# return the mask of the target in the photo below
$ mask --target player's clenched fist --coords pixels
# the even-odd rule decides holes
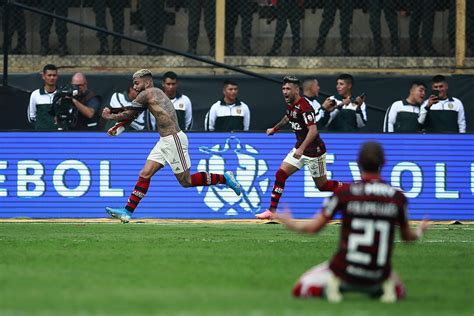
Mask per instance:
[[[112,115],[112,112],[110,108],[106,107],[105,107],[102,112],[102,118],[106,119],[108,119],[106,120],[111,119]]]
[[[266,130],[266,134],[270,136],[276,133],[277,130],[274,128],[269,128]]]

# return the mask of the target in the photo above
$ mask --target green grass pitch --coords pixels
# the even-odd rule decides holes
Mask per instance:
[[[286,230],[280,225],[183,223],[161,224],[127,224],[0,223],[0,315],[265,315],[474,315],[474,227],[470,225],[449,226],[433,225],[421,242],[407,245],[397,242],[393,262],[394,269],[400,274],[406,285],[408,294],[407,300],[393,305],[386,305],[357,294],[347,295],[341,304],[331,304],[321,300],[292,298],[290,291],[295,280],[307,269],[329,258],[335,251],[339,234],[339,226],[331,225],[318,235],[300,235]]]

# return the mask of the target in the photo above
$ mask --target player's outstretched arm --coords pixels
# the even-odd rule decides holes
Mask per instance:
[[[422,237],[424,233],[428,228],[429,224],[428,220],[424,219],[416,229],[412,229],[408,223],[402,224],[400,227],[402,240],[405,241],[415,241]]]
[[[112,110],[107,107],[103,109],[102,116],[105,119],[109,120],[122,121],[126,121],[124,120],[130,121],[134,119],[138,116],[139,112],[138,110],[132,109],[123,110],[123,111],[116,113],[112,113]]]
[[[286,212],[282,213],[275,213],[274,218],[283,224],[291,230],[303,233],[309,233],[311,234],[319,232],[329,221],[330,219],[321,213],[317,214],[314,218],[309,221],[300,222],[293,219],[290,212]]]
[[[285,115],[275,126],[266,130],[266,134],[270,136],[274,134],[282,127],[288,123],[289,121],[288,117]]]

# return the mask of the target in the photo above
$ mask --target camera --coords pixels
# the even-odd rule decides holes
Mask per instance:
[[[66,85],[59,88],[56,93],[53,99],[49,113],[56,118],[56,122],[58,126],[58,130],[68,130],[76,126],[78,117],[78,111],[71,99],[79,94],[79,90],[77,86],[73,85]]]

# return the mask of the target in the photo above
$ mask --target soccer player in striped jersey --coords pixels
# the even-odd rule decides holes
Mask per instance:
[[[275,181],[272,192],[270,207],[265,211],[256,215],[256,218],[264,220],[272,218],[272,214],[276,211],[278,204],[284,189],[287,178],[305,166],[307,166],[315,183],[319,190],[324,191],[334,191],[343,186],[342,182],[327,179],[326,160],[326,148],[324,143],[319,134],[316,124],[316,115],[313,108],[304,97],[300,96],[300,83],[299,79],[293,76],[287,76],[283,78],[282,92],[287,106],[286,115],[272,128],[266,130],[267,135],[272,135],[289,122],[295,134],[297,140],[293,149],[287,154],[275,176]]]
[[[304,222],[293,221],[288,213],[277,213],[274,217],[291,229],[299,232],[318,233],[335,215],[338,210],[342,217],[341,234],[338,251],[329,262],[324,262],[312,268],[300,277],[293,289],[294,297],[325,297],[334,303],[342,300],[342,291],[360,291],[375,296],[379,296],[382,302],[394,302],[405,296],[404,285],[396,274],[391,270],[391,258],[393,251],[395,230],[400,226],[401,236],[404,241],[414,241],[420,238],[428,227],[426,219],[416,230],[411,229],[407,217],[407,199],[401,191],[392,187],[380,179],[380,171],[384,163],[384,152],[380,144],[373,142],[366,142],[359,151],[358,164],[361,171],[362,181],[345,186],[326,201],[322,211],[310,221]]]
[[[150,153],[143,168],[140,172],[138,181],[125,207],[121,208],[106,208],[107,213],[125,223],[129,221],[135,209],[148,190],[150,181],[154,174],[165,166],[169,164],[180,184],[184,187],[207,186],[221,184],[225,184],[234,191],[237,195],[241,195],[241,187],[231,171],[220,174],[201,172],[190,175],[191,162],[188,152],[188,139],[179,127],[175,109],[171,101],[162,90],[153,86],[152,72],[146,69],[141,69],[133,75],[134,89],[138,92],[138,96],[129,106],[124,108],[118,113],[112,113],[111,108],[105,108],[102,114],[103,118],[115,120],[117,124],[108,130],[109,135],[114,136],[124,129],[124,125],[130,124],[137,115],[147,109],[152,113],[156,120],[158,131],[160,135],[160,139]]]

